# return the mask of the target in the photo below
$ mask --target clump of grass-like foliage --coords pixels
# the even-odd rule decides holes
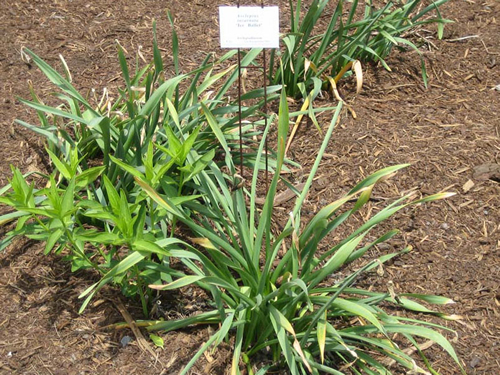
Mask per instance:
[[[398,232],[392,229],[371,242],[366,237],[379,224],[409,205],[433,201],[447,197],[450,193],[442,193],[411,201],[411,195],[399,198],[368,219],[358,228],[337,243],[328,243],[326,251],[319,251],[321,242],[367,203],[374,186],[405,166],[398,165],[380,170],[359,183],[346,195],[320,209],[310,221],[301,224],[300,209],[312,183],[337,121],[342,105],[338,106],[302,192],[298,194],[290,219],[277,235],[271,232],[271,221],[274,216],[274,202],[284,158],[289,119],[285,92],[281,95],[278,130],[277,168],[261,211],[255,206],[258,181],[256,167],[250,187],[232,191],[228,178],[214,162],[202,173],[208,210],[203,216],[186,210],[158,194],[155,189],[139,178],[137,182],[165,213],[173,215],[190,230],[195,238],[172,246],[171,239],[156,242],[185,264],[187,272],[173,276],[173,281],[164,285],[151,284],[151,288],[158,290],[171,290],[195,284],[212,294],[214,310],[173,321],[141,322],[150,331],[171,331],[194,324],[219,324],[219,328],[191,360],[181,373],[186,374],[202,353],[234,335],[234,349],[231,374],[238,374],[241,357],[250,373],[254,373],[253,356],[266,351],[276,365],[285,365],[292,374],[342,374],[341,368],[348,368],[356,373],[390,373],[383,357],[392,358],[403,367],[413,371],[424,371],[393,341],[396,334],[418,348],[417,337],[435,341],[460,365],[452,346],[436,329],[437,325],[402,317],[381,306],[386,304],[405,309],[447,317],[429,309],[417,301],[439,304],[453,303],[448,298],[415,294],[395,296],[388,292],[369,291],[353,285],[359,276],[410,250],[409,248],[373,259],[363,257],[372,247],[393,237]],[[360,263],[356,271],[342,277],[338,271],[353,261]],[[262,151],[269,129],[268,125],[260,146]],[[274,366],[268,366],[257,371],[261,375]],[[221,147],[228,149],[224,138],[220,138]],[[236,168],[231,162],[227,166],[233,174]],[[279,259],[278,254],[283,247],[286,253]],[[331,281],[336,274],[338,281]]]
[[[294,97],[308,94],[319,87],[335,85],[355,60],[380,62],[386,69],[390,69],[385,60],[394,46],[407,46],[421,54],[417,46],[403,35],[408,32],[428,23],[438,23],[438,37],[442,37],[444,23],[451,22],[443,19],[438,8],[449,0],[435,0],[425,6],[423,0],[387,1],[378,9],[372,0],[364,1],[354,1],[338,0],[325,30],[318,31],[320,20],[324,17],[332,2],[328,0],[313,0],[302,16],[302,0],[298,0],[295,4],[290,0],[290,30],[283,38],[284,48],[279,57],[283,65],[283,70],[277,69],[271,72],[271,81],[275,84],[280,83],[284,84],[288,95]],[[427,81],[424,62],[422,58],[422,74],[425,85]],[[437,17],[427,17],[433,10]],[[278,52],[273,52],[273,57]]]

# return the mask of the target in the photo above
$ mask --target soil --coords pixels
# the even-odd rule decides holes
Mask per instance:
[[[468,374],[500,374],[500,171],[500,3],[496,0],[451,0],[441,8],[442,15],[456,22],[446,27],[443,40],[437,40],[435,28],[421,29],[411,38],[421,42],[429,79],[429,87],[425,90],[420,74],[420,60],[415,52],[395,49],[387,61],[393,71],[389,72],[378,65],[364,65],[364,89],[355,96],[354,82],[347,80],[340,85],[340,92],[357,114],[356,120],[347,112],[343,115],[304,210],[305,214],[338,197],[363,177],[382,167],[402,163],[412,164],[377,191],[375,195],[392,198],[414,188],[422,195],[448,190],[457,193],[452,198],[402,212],[390,224],[402,229],[401,237],[387,246],[398,248],[410,243],[414,250],[387,267],[384,279],[373,282],[376,288],[383,288],[390,279],[397,291],[437,294],[451,297],[457,303],[446,307],[445,312],[462,316],[458,321],[436,321],[455,330],[458,335],[449,334]],[[52,65],[60,66],[58,55],[62,53],[73,74],[74,85],[82,92],[100,94],[105,86],[112,89],[121,84],[116,48],[116,40],[133,56],[140,47],[147,62],[151,60],[152,20],[157,19],[159,42],[168,61],[172,38],[165,7],[173,13],[181,51],[181,67],[186,71],[199,64],[208,52],[223,53],[218,47],[217,1],[209,0],[139,0],[132,2],[124,0],[8,0],[0,3],[0,28],[3,41],[0,46],[0,186],[6,185],[10,176],[10,163],[25,171],[47,170],[42,140],[13,122],[16,117],[36,124],[36,115],[20,103],[17,97],[29,98],[29,81],[43,98],[53,89],[40,72],[21,56],[21,47],[28,47]],[[106,325],[125,320],[117,309],[120,292],[107,288],[81,316],[77,295],[93,282],[92,275],[71,273],[69,266],[56,257],[43,255],[43,246],[20,238],[0,255],[0,374],[177,374],[209,336],[211,328],[194,328],[164,335],[165,349],[156,349],[156,359],[140,349],[132,332],[106,329]],[[313,162],[319,138],[314,127],[303,123],[291,149],[291,156],[307,169]],[[231,358],[229,345],[198,361],[191,374],[226,374]],[[443,374],[457,374],[458,370],[449,357],[434,346],[426,351],[435,369]],[[190,314],[182,299],[190,297],[181,296],[171,307],[179,314]],[[123,301],[132,317],[141,318],[139,304]],[[330,120],[324,114],[319,121],[326,126]],[[325,104],[334,102],[334,98],[324,98]],[[128,345],[121,345],[128,337],[133,339]],[[282,29],[286,29],[286,18],[284,14]]]

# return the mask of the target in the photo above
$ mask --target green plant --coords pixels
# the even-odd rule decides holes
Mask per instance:
[[[237,77],[234,65],[213,75],[213,67],[218,67],[233,55],[233,50],[217,61],[211,63],[209,55],[197,70],[189,73],[177,75],[167,80],[163,79],[163,64],[155,41],[154,46],[155,55],[154,64],[137,70],[131,79],[123,50],[119,47],[119,57],[126,88],[119,91],[120,97],[113,103],[105,91],[100,103],[94,108],[67,80],[30,50],[25,51],[53,84],[59,87],[63,92],[54,95],[63,102],[58,107],[44,105],[32,90],[33,101],[19,100],[37,111],[41,126],[32,125],[20,120],[16,121],[46,138],[49,150],[59,157],[69,159],[69,149],[77,149],[81,159],[80,165],[84,170],[94,158],[102,159],[106,174],[112,182],[125,186],[132,183],[132,176],[119,168],[110,159],[109,154],[136,168],[144,168],[144,157],[151,142],[163,147],[175,138],[180,139],[194,133],[198,134],[191,146],[201,154],[217,148],[214,132],[223,133],[233,149],[237,149],[237,116],[238,106],[234,103],[228,103],[224,100],[227,91]],[[244,95],[243,100],[250,98],[260,99],[250,107],[242,107],[242,117],[246,119],[257,114],[263,102],[264,89],[256,89]],[[255,124],[249,123],[243,129],[243,137],[249,141],[256,133]],[[258,54],[259,50],[252,50],[243,59],[245,64],[249,64]],[[281,86],[267,87],[269,100],[273,100]],[[207,127],[208,121],[206,112],[215,119],[218,128]],[[245,163],[251,166],[255,155],[248,153],[245,157]],[[214,87],[218,88],[211,99],[207,91]],[[153,157],[155,161],[162,152],[155,150]],[[189,81],[182,93],[179,86]]]
[[[174,66],[177,76],[165,81],[163,63],[155,40],[153,65],[137,70],[131,78],[123,49],[118,52],[126,87],[115,102],[105,96],[96,108],[71,86],[69,70],[65,78],[30,51],[26,52],[54,84],[63,91],[56,96],[64,103],[57,107],[46,106],[32,90],[33,99],[24,103],[38,111],[41,127],[20,123],[46,137],[48,155],[55,169],[48,175],[39,174],[47,185],[39,189],[15,168],[9,185],[0,190],[0,202],[14,208],[14,212],[1,216],[0,223],[17,219],[16,227],[1,241],[4,248],[14,236],[22,235],[45,242],[45,252],[63,253],[75,269],[92,268],[101,278],[80,295],[84,300],[81,311],[104,285],[114,282],[127,295],[140,297],[145,317],[154,291],[176,289],[195,283],[213,296],[213,310],[175,321],[139,322],[150,331],[179,329],[192,324],[220,324],[219,329],[188,363],[183,373],[207,350],[234,335],[232,374],[239,374],[240,358],[252,374],[255,355],[267,349],[276,366],[287,366],[292,373],[342,373],[342,363],[354,372],[386,373],[388,366],[380,358],[387,357],[412,370],[420,370],[413,359],[398,347],[393,334],[419,349],[416,337],[424,337],[440,345],[459,363],[451,344],[436,329],[440,326],[388,313],[385,304],[449,318],[424,306],[418,300],[438,304],[451,303],[447,298],[414,294],[396,296],[389,292],[366,291],[354,284],[360,275],[375,269],[409,249],[365,261],[354,271],[346,276],[338,272],[344,266],[361,258],[374,246],[393,237],[398,231],[392,230],[369,242],[368,236],[377,225],[407,206],[444,198],[450,194],[443,193],[417,200],[405,196],[391,203],[335,245],[321,246],[330,234],[360,210],[369,201],[373,186],[405,166],[389,167],[373,174],[354,187],[347,195],[321,209],[309,223],[302,223],[300,211],[338,119],[343,103],[338,106],[304,188],[298,196],[289,220],[278,235],[271,232],[275,198],[285,161],[285,144],[290,120],[285,91],[281,92],[277,136],[277,154],[271,165],[275,173],[261,211],[256,204],[258,177],[265,143],[273,121],[261,132],[257,151],[245,153],[245,165],[254,171],[248,188],[237,176],[234,157],[237,105],[226,101],[225,97],[237,74],[232,67],[214,74],[213,69],[232,55],[232,51],[214,65],[207,59],[197,71],[180,75],[174,37]],[[248,118],[259,111],[261,99],[256,104],[243,108],[243,117]],[[228,74],[212,100],[203,94]],[[249,145],[255,131],[250,124],[243,130]],[[250,64],[260,51],[252,50],[244,58],[243,64]],[[261,98],[263,89],[247,93],[247,98]],[[282,86],[276,85],[268,89],[271,98]],[[161,347],[162,341],[153,335],[152,339]],[[264,374],[271,366],[266,366],[257,372]],[[178,261],[175,268],[170,264],[174,257]],[[287,249],[282,257],[277,257],[281,249]]]
[[[386,232],[373,241],[366,236],[379,224],[405,207],[444,198],[451,194],[443,193],[412,201],[411,196],[401,197],[377,213],[335,245],[320,246],[321,242],[367,203],[375,184],[385,179],[406,165],[398,165],[378,171],[358,184],[345,196],[321,209],[308,223],[301,223],[300,211],[338,119],[343,104],[339,104],[303,190],[298,196],[289,220],[280,233],[273,235],[270,230],[280,173],[275,174],[260,213],[256,205],[258,171],[255,167],[249,192],[244,187],[233,191],[230,181],[236,167],[228,160],[230,173],[226,176],[214,162],[201,175],[200,183],[205,186],[207,212],[202,216],[188,212],[157,193],[155,189],[139,179],[136,180],[160,208],[178,218],[196,237],[179,244],[182,249],[170,250],[171,255],[182,261],[187,270],[173,276],[173,281],[164,285],[149,285],[155,290],[172,290],[194,284],[210,292],[214,302],[214,310],[173,321],[139,322],[150,331],[162,330],[167,332],[194,324],[219,324],[219,328],[188,363],[181,374],[186,373],[203,352],[219,344],[230,336],[234,336],[234,348],[231,374],[240,374],[240,359],[246,364],[249,373],[253,374],[254,356],[267,351],[276,365],[286,365],[292,374],[321,373],[342,374],[342,365],[355,373],[391,373],[382,358],[392,358],[400,365],[411,370],[422,371],[412,359],[395,343],[394,334],[418,349],[417,336],[437,342],[460,365],[452,346],[435,328],[447,328],[393,314],[382,306],[388,304],[405,309],[448,317],[423,306],[418,300],[439,304],[453,302],[447,298],[414,294],[397,296],[389,292],[372,292],[353,286],[359,276],[410,250],[406,248],[400,252],[382,255],[374,260],[362,261],[358,269],[347,275],[338,272],[346,265],[363,257],[370,248],[396,235],[396,229]],[[283,164],[289,117],[285,93],[281,93],[277,144],[277,173]],[[268,125],[260,145],[262,150],[269,130]],[[265,366],[256,373],[263,374],[272,366]],[[227,148],[225,141],[220,137],[221,147]],[[156,241],[157,246],[168,245],[163,241]],[[285,255],[278,257],[280,249],[285,249]]]
[[[358,0],[351,1],[347,16],[344,12],[347,1],[339,0],[324,33],[317,31],[319,20],[324,16],[329,0],[314,0],[301,18],[302,1],[298,0],[295,6],[290,0],[290,31],[284,36],[283,41],[285,47],[280,56],[284,69],[272,71],[270,78],[273,83],[284,83],[288,96],[297,97],[301,95],[305,97],[314,91],[317,96],[317,87],[335,85],[355,60],[380,62],[386,69],[391,70],[384,60],[394,45],[405,45],[422,54],[415,44],[401,36],[423,24],[438,23],[438,36],[442,38],[443,26],[449,21],[442,18],[438,8],[448,0],[433,1],[421,10],[422,0],[410,0],[403,2],[386,2],[385,6],[377,10],[371,0],[360,4]],[[427,81],[424,62],[422,58],[422,72],[425,85]],[[436,11],[437,17],[432,19],[425,16],[432,11]],[[277,52],[272,53],[272,62],[276,56]],[[356,20],[361,12],[362,20]]]
[[[179,74],[178,49],[174,32],[174,67],[177,75],[165,80],[165,69],[155,37],[153,44],[154,63],[140,69],[137,61],[135,73],[131,76],[124,50],[119,46],[118,52],[125,88],[118,89],[119,97],[113,102],[106,89],[99,103],[93,104],[71,85],[71,75],[63,58],[64,77],[29,49],[24,50],[50,81],[61,90],[53,95],[61,102],[55,106],[45,105],[30,86],[32,101],[20,99],[23,103],[37,111],[40,125],[36,126],[20,120],[16,122],[43,136],[47,143],[47,154],[54,168],[50,174],[39,174],[46,184],[45,188],[37,188],[14,167],[11,183],[1,190],[0,202],[16,210],[0,217],[2,223],[17,219],[17,226],[1,240],[0,249],[4,248],[18,235],[46,242],[44,251],[64,254],[74,270],[92,268],[103,278],[88,291],[91,296],[109,281],[119,285],[127,296],[139,296],[147,317],[151,291],[147,287],[148,283],[170,280],[169,252],[153,245],[156,240],[173,237],[177,229],[175,216],[156,209],[153,201],[144,194],[133,178],[138,178],[152,186],[176,205],[183,205],[186,210],[203,212],[203,193],[198,176],[213,159],[220,163],[238,156],[238,105],[226,99],[226,94],[237,76],[234,65],[224,69],[219,68],[236,52],[230,52],[213,63],[208,55],[199,68],[187,74]],[[259,135],[259,123],[247,121],[242,130],[247,150],[244,154],[244,164],[253,167],[256,159],[252,138]],[[264,89],[249,91],[243,98],[255,99],[252,105],[242,107],[242,117],[246,119],[259,113],[263,99]],[[244,64],[250,64],[260,51],[254,49],[243,57]],[[225,155],[218,154],[218,138],[223,138],[228,145]],[[280,86],[266,88],[269,100],[274,98]],[[276,166],[272,156],[268,162],[271,169]]]

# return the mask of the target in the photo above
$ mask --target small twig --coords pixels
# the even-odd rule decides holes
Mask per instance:
[[[444,39],[444,41],[449,42],[458,42],[460,41],[469,39],[473,38],[477,38],[480,36],[478,35],[471,35],[469,36],[465,36],[453,39]]]
[[[430,39],[423,36],[417,32],[415,32],[415,36],[416,35],[426,42],[428,44],[435,48],[433,49],[439,50],[439,48],[431,41],[430,40]]]
[[[484,41],[484,40],[481,39],[481,41],[483,45],[486,52],[491,55],[500,55],[500,53],[493,52],[489,51],[489,50],[486,45]]]
[[[41,344],[40,346],[38,346],[31,351],[27,354],[21,357],[20,360],[21,361],[22,361],[32,356],[37,353],[38,349],[42,348]]]
[[[119,300],[114,300],[115,305],[129,326],[133,333],[136,338],[138,345],[141,350],[149,352],[155,360],[159,361],[157,355],[153,349],[152,349],[133,319],[126,309],[122,302]]]
[[[414,347],[410,347],[406,349],[402,351],[409,356],[413,354],[418,350],[423,351],[431,347],[435,342],[430,340],[420,345],[419,344],[419,348]],[[392,359],[385,361],[385,363],[384,363],[388,368],[392,366],[396,363],[396,360]]]

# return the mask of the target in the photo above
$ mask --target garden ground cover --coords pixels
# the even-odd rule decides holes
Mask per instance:
[[[364,91],[355,98],[355,83],[348,80],[341,83],[340,91],[357,113],[356,121],[349,113],[344,114],[304,209],[306,213],[340,196],[364,176],[385,166],[409,162],[413,165],[374,193],[378,199],[390,198],[415,187],[425,195],[447,189],[458,193],[455,197],[398,215],[396,221],[403,234],[389,245],[399,249],[409,242],[415,250],[388,266],[384,278],[363,280],[381,291],[391,279],[397,292],[431,293],[449,296],[457,302],[445,311],[464,316],[461,321],[445,323],[458,332],[457,350],[469,374],[496,374],[500,366],[500,262],[498,257],[500,244],[500,198],[499,173],[492,165],[500,162],[500,92],[493,89],[500,83],[500,50],[498,45],[500,5],[494,1],[473,1],[451,0],[442,10],[444,16],[457,22],[446,27],[444,41],[437,41],[433,30],[421,30],[412,38],[423,41],[430,89],[423,89],[418,55],[413,52],[394,52],[387,61],[393,70],[390,74],[377,66],[365,67]],[[105,373],[175,374],[188,361],[210,334],[207,328],[195,328],[165,335],[165,350],[157,349],[157,360],[142,352],[135,341],[123,348],[120,342],[125,335],[134,336],[128,331],[111,331],[104,326],[124,319],[116,307],[119,294],[107,288],[80,317],[77,312],[81,302],[75,297],[94,281],[91,275],[73,275],[67,265],[52,257],[43,257],[43,247],[24,240],[18,240],[0,256],[0,372],[32,374]],[[73,74],[75,86],[83,90],[110,88],[111,92],[120,82],[115,39],[134,57],[139,45],[147,62],[151,60],[152,20],[157,18],[159,43],[167,57],[170,50],[170,29],[165,12],[166,3],[160,1],[116,2],[74,0],[70,1],[11,1],[0,4],[0,26],[4,37],[0,49],[0,127],[0,185],[5,185],[10,175],[9,164],[18,165],[23,171],[45,170],[48,165],[41,142],[32,134],[13,124],[15,118],[35,121],[34,115],[17,101],[14,96],[29,97],[28,80],[43,94],[53,90],[37,69],[21,58],[21,47],[29,47],[52,65],[57,65],[58,54],[63,54]],[[218,55],[217,1],[171,1],[167,4],[174,15],[181,48],[181,66],[186,71],[197,66],[208,52],[215,51]],[[186,289],[162,302],[168,318],[175,318],[204,310],[205,296],[195,289]],[[304,122],[288,155],[302,164],[305,170],[312,164],[319,142],[315,127]],[[222,346],[199,362],[193,373],[224,374],[230,362],[230,348]],[[448,356],[434,346],[426,351],[437,370],[444,374],[454,374],[458,371]],[[127,304],[126,308],[133,317],[140,317],[140,305]],[[489,164],[491,169],[482,173],[478,166]],[[318,119],[327,125],[330,117],[323,115]],[[334,99],[326,97],[319,105],[331,103]],[[371,204],[377,210],[377,200]]]

